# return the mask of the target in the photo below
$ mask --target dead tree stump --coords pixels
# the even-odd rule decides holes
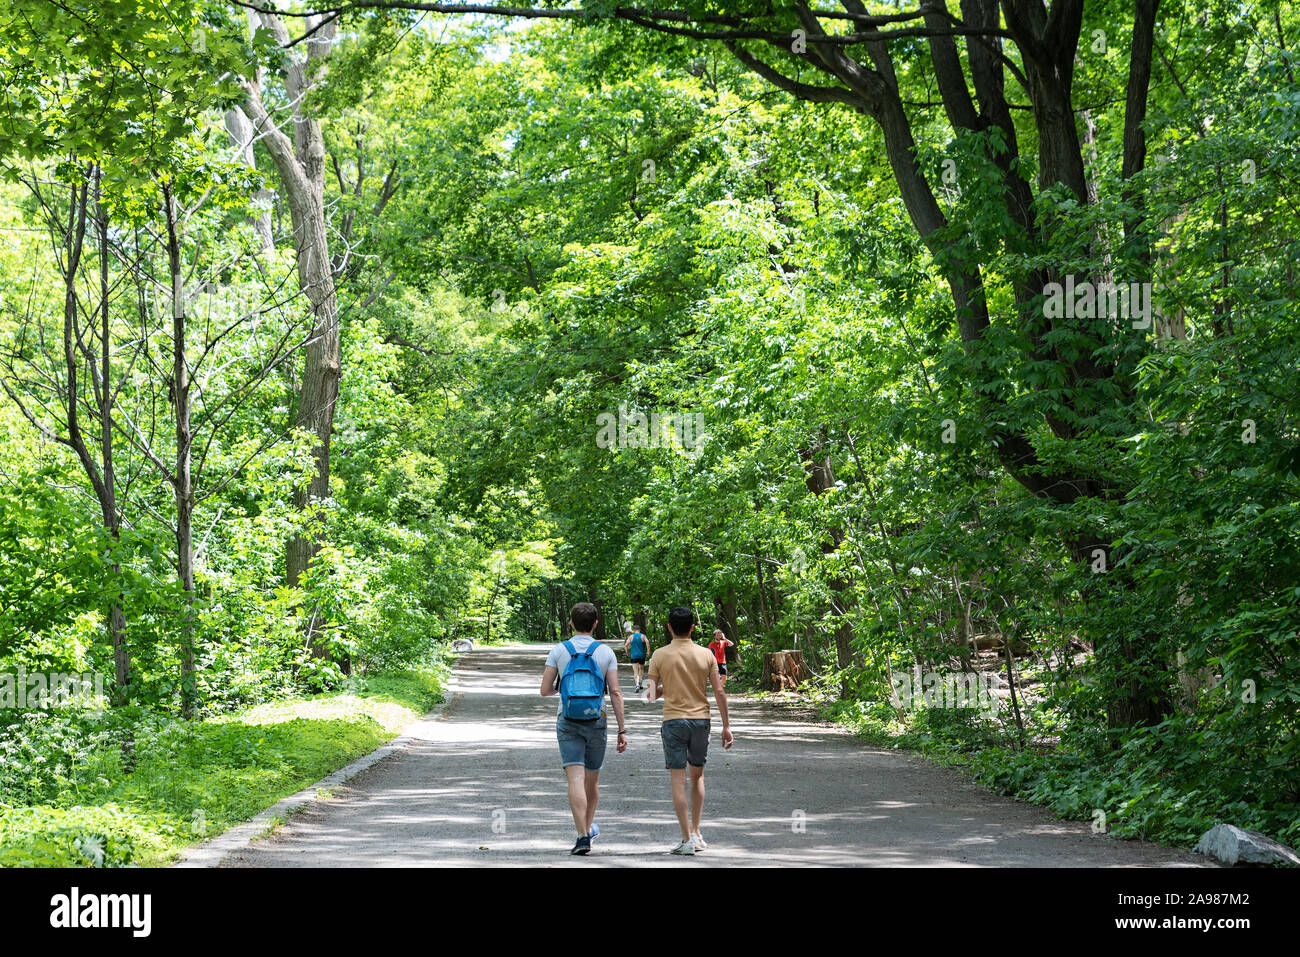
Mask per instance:
[[[810,676],[801,651],[795,650],[764,653],[760,686],[762,690],[773,691],[797,690],[801,683]]]

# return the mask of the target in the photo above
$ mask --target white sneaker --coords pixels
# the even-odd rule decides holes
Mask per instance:
[[[692,834],[692,844],[697,852],[705,850],[708,848],[708,844],[704,840],[699,832],[697,831]]]
[[[695,853],[695,847],[691,841],[682,841],[677,846],[672,849],[670,853],[677,855],[682,855],[693,856]]]

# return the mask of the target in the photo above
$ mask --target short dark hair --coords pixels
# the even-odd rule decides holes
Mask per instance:
[[[673,634],[679,637],[686,637],[695,623],[695,616],[691,609],[681,606],[676,606],[671,609],[668,616],[669,627]]]
[[[572,607],[570,613],[570,621],[579,632],[590,632],[598,619],[598,612],[594,604],[587,602],[579,602]]]

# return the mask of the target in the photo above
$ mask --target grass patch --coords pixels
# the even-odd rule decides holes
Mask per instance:
[[[385,728],[395,732],[413,720],[412,715],[421,716],[441,699],[444,674],[431,669],[424,671],[407,671],[355,678],[344,690],[292,700],[267,703],[249,708],[235,715],[216,718],[213,722],[235,722],[248,725],[268,725],[296,719],[327,720],[368,716]]]
[[[75,778],[72,789],[65,782],[79,770],[73,766],[51,779],[61,783],[43,803],[0,803],[0,866],[155,866],[173,861],[186,846],[220,833],[392,739],[403,726],[423,715],[441,699],[445,670],[427,669],[354,679],[344,691],[260,705],[235,714],[189,723],[138,714],[129,724],[111,715],[114,727],[86,732],[101,750],[108,744],[111,757],[95,756],[92,778]],[[133,773],[125,773],[118,746],[128,731],[134,736],[137,759]],[[67,741],[78,737],[77,719],[69,719],[56,740]],[[35,785],[15,777],[10,790],[49,788],[41,777]],[[43,725],[41,741],[55,740]]]

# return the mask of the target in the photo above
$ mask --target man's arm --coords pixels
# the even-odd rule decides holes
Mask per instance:
[[[617,752],[622,753],[626,748],[626,729],[624,709],[624,701],[618,681],[616,668],[612,668],[606,672],[606,685],[609,691],[611,706],[617,721],[618,734],[622,737],[617,744]]]
[[[715,698],[722,721],[723,732],[722,741],[725,749],[729,749],[735,740],[729,726],[729,717],[727,699],[720,675],[716,668],[711,671],[709,676],[713,689]]]
[[[650,675],[647,680],[647,688],[648,686],[646,701],[652,703],[660,697],[661,689],[660,683],[657,677]]]
[[[547,665],[544,671],[542,678],[540,693],[543,697],[551,696],[559,692],[556,686],[556,678],[558,674],[558,670],[555,666]]]

